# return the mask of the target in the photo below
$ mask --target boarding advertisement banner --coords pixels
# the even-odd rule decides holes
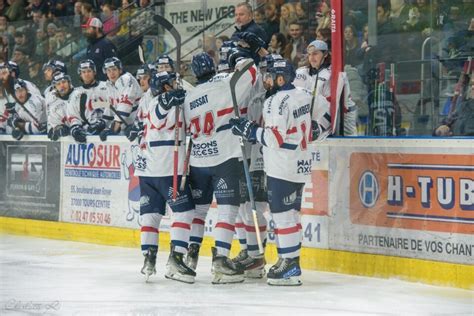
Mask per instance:
[[[0,216],[57,221],[59,218],[60,182],[60,144],[49,142],[34,142],[24,141],[20,142],[2,141],[0,144],[0,180]]]
[[[453,148],[438,147],[420,141],[417,147],[405,148],[392,148],[383,145],[379,148],[347,147],[332,147],[332,156],[338,158],[331,162],[330,169],[335,170],[330,179],[331,206],[333,211],[330,227],[333,238],[330,248],[354,251],[443,261],[468,264],[474,264],[474,158],[473,147]]]

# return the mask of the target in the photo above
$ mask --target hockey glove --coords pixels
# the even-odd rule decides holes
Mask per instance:
[[[48,131],[47,135],[48,139],[53,140],[52,138],[53,138],[54,133],[54,129],[52,128],[51,127]]]
[[[12,136],[15,140],[19,140],[18,141],[22,139],[24,135],[24,132],[19,128],[14,128],[12,131]]]
[[[243,33],[238,33],[238,37],[249,45],[250,50],[256,54],[260,51],[260,49],[265,47],[266,43],[259,37],[255,34],[250,32],[241,32]]]
[[[101,140],[102,141],[106,141],[108,137],[108,136],[112,135],[116,135],[116,133],[111,129],[109,128],[105,128],[107,129],[102,130],[99,135],[99,136]]]
[[[87,138],[85,130],[80,126],[78,125],[76,125],[71,128],[71,134],[75,141],[81,143],[85,143],[87,142]]]
[[[6,129],[2,128],[0,128],[0,134],[6,134]]]
[[[132,142],[138,137],[141,137],[143,134],[144,127],[142,122],[135,121],[133,125],[130,126],[125,129],[125,134],[129,141]]]
[[[158,104],[165,110],[170,110],[173,106],[178,106],[184,103],[185,98],[186,94],[185,90],[181,89],[178,89],[170,91],[161,94],[158,98]]]
[[[322,131],[320,125],[315,121],[311,121],[312,135],[312,141],[316,141],[321,133]]]
[[[7,124],[11,127],[13,128],[17,128],[20,127],[20,123],[24,123],[26,122],[22,119],[15,113],[15,114],[11,116],[8,120]]]
[[[106,124],[105,120],[101,119],[99,119],[93,123],[89,124],[88,129],[87,127],[87,132],[93,135],[97,135],[101,132],[106,128]]]
[[[5,104],[6,111],[11,114],[13,114],[17,113],[15,107],[16,103],[13,102],[9,102]]]
[[[64,137],[69,135],[69,127],[68,127],[64,125],[59,125],[54,128],[53,134],[51,138],[51,140],[56,141],[61,137]]]
[[[250,142],[255,144],[257,140],[256,139],[256,133],[259,126],[255,123],[244,118],[233,118],[229,120],[229,122],[232,126],[232,133],[235,135],[240,136],[246,140]]]

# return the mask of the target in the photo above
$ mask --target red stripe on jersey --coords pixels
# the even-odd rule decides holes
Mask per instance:
[[[148,232],[155,233],[159,233],[159,230],[153,227],[146,226],[142,226],[141,228],[141,232]]]
[[[256,80],[256,68],[253,66],[249,68],[249,71],[252,77],[252,84],[253,86]]]
[[[216,229],[219,228],[225,229],[230,231],[234,231],[234,225],[232,225],[228,223],[222,222],[218,222],[215,227]]]
[[[92,104],[92,100],[89,100],[88,104],[87,105],[88,108],[91,112],[93,109]]]
[[[174,228],[181,228],[189,230],[191,229],[191,226],[189,224],[180,222],[176,222],[172,223],[171,227]]]
[[[286,235],[294,233],[296,233],[301,229],[301,225],[295,225],[297,226],[287,228],[277,229],[274,230],[274,233],[278,235]]]
[[[278,128],[271,128],[272,131],[280,147],[283,143],[283,137],[282,137],[277,129]]]
[[[326,100],[329,102],[331,102],[331,96],[327,96],[329,97],[326,97]]]
[[[201,219],[197,218],[194,218],[192,222],[192,224],[196,224],[203,225],[205,224],[205,221]]]
[[[235,227],[238,228],[245,228],[245,224],[243,223],[235,223]]]
[[[247,114],[248,110],[248,109],[246,106],[245,108],[241,108],[240,110],[240,114],[243,115]]]
[[[297,132],[297,128],[295,127],[293,127],[287,130],[287,134],[292,134]]]
[[[220,110],[217,112],[217,116],[220,117],[228,114],[232,114],[234,110],[234,108],[232,107],[228,107],[230,108],[227,108]]]
[[[122,104],[125,104],[131,106],[133,106],[132,102],[129,100],[127,99],[124,99],[120,100],[121,105]]]
[[[67,117],[67,121],[70,122],[71,122],[76,119],[78,119],[78,118],[74,116],[69,116],[71,117]]]
[[[255,226],[253,226],[245,225],[245,228],[247,232],[256,232]],[[267,227],[265,226],[259,226],[260,233],[261,232],[265,232]]]

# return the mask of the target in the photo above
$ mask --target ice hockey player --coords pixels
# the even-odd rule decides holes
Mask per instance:
[[[291,64],[288,60],[275,61],[269,71],[272,76],[273,84],[277,86],[278,92],[265,101],[263,111],[264,126],[262,128],[256,123],[243,118],[230,120],[233,133],[251,142],[257,142],[263,145],[263,155],[266,174],[268,193],[268,200],[275,227],[276,240],[279,259],[277,263],[271,267],[267,275],[267,282],[271,285],[301,285],[299,278],[301,274],[299,260],[302,236],[299,213],[301,206],[302,193],[305,182],[310,181],[311,167],[311,153],[307,148],[308,144],[311,139],[311,117],[310,113],[311,93],[295,88],[292,83],[295,77],[295,73]]]
[[[101,141],[105,141],[109,135],[114,135],[118,134],[128,126],[134,122],[139,101],[142,95],[142,91],[138,82],[133,75],[123,70],[122,62],[116,57],[106,58],[103,68],[103,72],[108,76],[107,86],[109,97],[110,109],[114,115],[114,119],[110,127],[106,128],[100,134]]]
[[[4,62],[0,63],[0,76],[3,86],[9,94],[13,97],[14,93],[13,89],[14,83],[16,79],[20,79],[20,68],[16,63],[12,61],[7,61],[9,62]],[[29,94],[41,96],[41,92],[36,85],[29,81],[21,79],[26,86]]]
[[[57,72],[61,72],[67,74],[67,68],[65,64],[61,61],[55,59],[51,59],[44,64],[42,68],[43,74],[45,81],[49,84],[43,92],[43,97],[44,95],[46,105],[50,104],[51,102],[50,98],[54,98],[56,92],[53,82],[52,84],[53,79],[53,75]]]
[[[12,135],[14,139],[19,140],[26,134],[41,134],[46,132],[46,114],[44,100],[41,96],[42,95],[32,94],[28,91],[27,84],[21,79],[17,79],[14,84],[15,98],[15,102],[9,97],[10,99],[6,106],[9,116],[8,124],[12,129]]]
[[[158,56],[155,62],[155,66],[158,72],[162,72],[164,71],[169,72],[173,72],[179,75],[181,70],[175,69],[175,64],[173,59],[168,55],[165,54],[163,55]],[[180,77],[179,81],[185,91],[190,92],[193,90],[194,86],[187,81]]]
[[[55,92],[50,94],[49,101],[47,105],[47,122],[48,138],[56,142],[60,137],[69,136],[69,124],[67,116],[67,109],[70,96],[74,89],[72,85],[70,76],[62,72],[56,72],[53,77],[52,84],[54,86]]]
[[[193,283],[196,273],[183,262],[187,252],[190,228],[194,215],[194,203],[189,185],[185,185],[185,189],[178,192],[176,200],[172,200],[173,182],[173,158],[176,116],[176,107],[183,104],[185,97],[185,91],[176,87],[176,74],[165,72],[156,73],[151,71],[149,75],[142,75],[141,82],[146,76],[151,78],[149,91],[153,98],[147,102],[140,102],[137,119],[132,128],[127,130],[127,136],[130,141],[138,140],[138,146],[134,146],[133,153],[134,158],[135,174],[139,176],[141,195],[140,202],[142,252],[146,258],[141,272],[148,277],[155,272],[156,255],[158,247],[159,226],[162,218],[166,211],[166,203],[172,208],[171,243],[171,252],[167,263],[165,277],[171,279],[187,283]],[[178,168],[179,182],[183,171],[185,153],[185,135],[183,127],[182,112],[180,112],[180,140]]]
[[[67,108],[67,113],[69,124],[71,127],[71,134],[76,141],[83,143],[87,141],[87,134],[93,135],[97,135],[107,127],[113,119],[112,115],[108,115],[109,99],[108,100],[109,92],[105,82],[96,80],[97,71],[95,63],[91,59],[87,59],[80,62],[77,69],[78,74],[82,83],[82,86],[75,88],[73,93],[70,98],[69,104]]]
[[[196,216],[204,219],[212,201],[214,193],[218,207],[218,218],[214,228],[215,246],[212,250],[213,254],[213,284],[243,282],[244,278],[243,270],[232,262],[228,257],[234,232],[234,226],[240,202],[240,187],[239,180],[242,167],[242,154],[238,138],[233,137],[230,130],[229,119],[234,117],[234,109],[229,85],[232,74],[224,73],[215,75],[215,66],[212,57],[205,53],[200,53],[193,57],[191,66],[198,83],[194,90],[186,96],[184,107],[186,127],[191,134],[192,146],[190,161],[190,182],[193,192],[193,197],[196,204]],[[256,68],[252,67],[243,75],[236,88],[239,102],[247,99],[256,79]],[[191,235],[190,243],[198,243],[203,240],[193,240]]]
[[[323,41],[319,40],[315,40],[307,46],[309,66],[299,67],[296,72],[296,77],[293,84],[297,87],[305,88],[313,94],[315,98],[312,102],[311,108],[313,109],[312,117],[313,121],[312,129],[314,134],[313,139],[322,136],[322,133],[327,134],[331,124],[331,117],[329,105],[329,100],[331,97],[331,59],[327,44]],[[357,107],[350,97],[350,91],[346,91],[349,96],[345,110],[344,117],[344,136],[354,136],[357,134],[356,125],[356,119]],[[327,111],[315,113],[315,110],[318,106],[318,100],[320,100],[320,106],[327,105]],[[345,86],[346,89],[350,90],[348,83]],[[317,97],[322,95],[326,100]]]
[[[8,103],[5,89],[1,88],[3,89],[0,89],[0,134],[5,134],[7,133],[8,125],[7,126],[8,118],[9,114],[6,108],[6,104]]]

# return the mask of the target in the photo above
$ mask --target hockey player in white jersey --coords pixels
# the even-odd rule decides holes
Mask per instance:
[[[43,74],[45,81],[49,83],[49,86],[43,91],[43,95],[45,99],[45,102],[47,105],[51,103],[51,99],[49,98],[54,98],[55,93],[56,95],[54,84],[52,83],[54,74],[60,72],[67,74],[67,67],[62,61],[54,59],[50,59],[44,64],[42,68]]]
[[[139,107],[136,121],[131,129],[127,129],[126,134],[130,141],[137,141],[136,145],[132,147],[134,159],[135,174],[139,176],[141,194],[140,205],[142,251],[145,257],[145,262],[141,272],[148,277],[155,272],[156,254],[158,247],[158,238],[160,222],[166,211],[166,203],[172,208],[171,243],[171,252],[167,263],[165,277],[171,279],[187,283],[193,283],[196,273],[184,263],[184,257],[187,253],[190,230],[190,226],[194,216],[194,205],[190,188],[187,183],[183,190],[179,190],[176,199],[172,199],[173,185],[173,159],[176,116],[176,107],[183,104],[185,97],[185,91],[181,89],[176,89],[176,73],[147,71],[149,67],[142,67],[143,72],[140,76],[141,86],[146,89],[145,79],[151,77],[150,87],[145,94],[146,102],[141,101]],[[178,123],[181,127],[179,135],[180,143],[178,157],[178,181],[181,181],[185,154],[185,137],[182,115]],[[152,98],[146,97],[149,91]]]
[[[129,73],[124,71],[121,61],[116,57],[106,58],[103,67],[103,72],[108,76],[107,85],[109,97],[110,109],[114,115],[114,119],[110,127],[106,128],[100,134],[101,141],[105,141],[109,135],[114,135],[118,134],[128,126],[134,122],[139,101],[142,95],[142,92],[139,84],[135,77]]]
[[[6,95],[5,96],[6,92],[4,89],[0,89],[0,134],[6,134],[7,132],[8,124],[7,126],[8,118],[9,114],[7,110],[6,105],[8,103]]]
[[[22,139],[25,134],[42,134],[46,132],[46,113],[44,99],[39,95],[29,93],[26,83],[21,79],[17,79],[14,84],[15,98],[15,102],[9,102],[5,105],[9,114],[9,119],[8,123],[12,129],[12,136],[17,140]]]
[[[293,83],[296,87],[304,88],[311,92],[315,97],[312,106],[313,111],[312,115],[313,119],[313,123],[312,127],[314,134],[314,138],[322,133],[327,134],[331,126],[331,117],[329,101],[331,97],[331,62],[331,58],[326,42],[319,40],[314,40],[307,47],[309,66],[301,67],[297,69],[295,79]],[[349,96],[344,113],[344,136],[356,136],[357,132],[356,125],[357,107],[350,97],[350,88],[347,82],[344,88],[348,89],[347,94]],[[327,105],[326,113],[315,113],[315,103],[318,103],[318,98],[321,102],[320,106]],[[323,96],[326,100],[319,97]]]
[[[74,89],[72,85],[70,76],[58,71],[53,77],[52,84],[54,87],[54,92],[50,95],[48,104],[46,104],[47,108],[47,122],[48,138],[56,142],[60,137],[69,136],[69,124],[67,114],[67,109],[70,96]]]
[[[13,90],[13,85],[15,80],[20,79],[20,71],[19,67],[16,63],[11,61],[0,63],[0,78],[3,83],[4,87],[9,84],[10,88],[6,91],[13,96],[15,94],[11,91]],[[41,96],[41,92],[36,85],[29,81],[22,79],[28,90],[29,94]]]
[[[311,170],[311,153],[307,147],[311,137],[311,117],[310,112],[311,94],[307,91],[295,88],[291,83],[294,79],[295,73],[290,61],[285,60],[276,61],[269,70],[272,75],[273,84],[278,87],[278,92],[265,101],[263,111],[264,126],[262,128],[256,123],[243,118],[231,120],[233,133],[251,142],[257,142],[263,145],[263,152],[264,164],[267,177],[268,200],[275,227],[276,240],[279,259],[277,263],[271,267],[267,275],[267,282],[271,285],[301,285],[299,278],[301,274],[299,262],[302,234],[299,214],[304,184],[310,180]]]
[[[215,68],[213,59],[206,53],[200,53],[193,57],[191,66],[198,82],[194,90],[186,96],[184,107],[186,127],[191,134],[192,146],[190,161],[190,182],[196,207],[196,216],[203,221],[212,201],[214,193],[218,207],[218,218],[213,230],[216,246],[212,248],[213,254],[213,284],[242,282],[244,278],[243,270],[232,262],[228,257],[234,232],[234,226],[240,202],[240,185],[239,180],[242,167],[241,159],[242,155],[239,140],[233,137],[230,130],[229,119],[234,117],[234,109],[229,85],[232,74],[223,73],[215,75]],[[242,77],[237,87],[239,102],[246,100],[256,80],[256,67],[251,67]],[[199,243],[203,240],[193,240],[191,235],[190,243]]]
[[[165,54],[163,55],[158,56],[155,62],[155,66],[158,72],[162,72],[164,71],[169,72],[173,72],[178,74],[182,70],[178,69],[175,69],[175,64],[173,59],[168,55]],[[187,81],[181,78],[180,83],[185,91],[190,92],[194,89],[193,85]]]
[[[71,134],[77,142],[86,142],[87,134],[93,135],[97,135],[105,129],[109,125],[113,118],[108,109],[109,105],[109,94],[107,86],[105,82],[96,80],[97,71],[95,63],[91,59],[87,59],[80,62],[77,69],[78,74],[82,83],[82,86],[75,88],[74,92],[71,96],[67,110],[68,120],[71,127]]]

